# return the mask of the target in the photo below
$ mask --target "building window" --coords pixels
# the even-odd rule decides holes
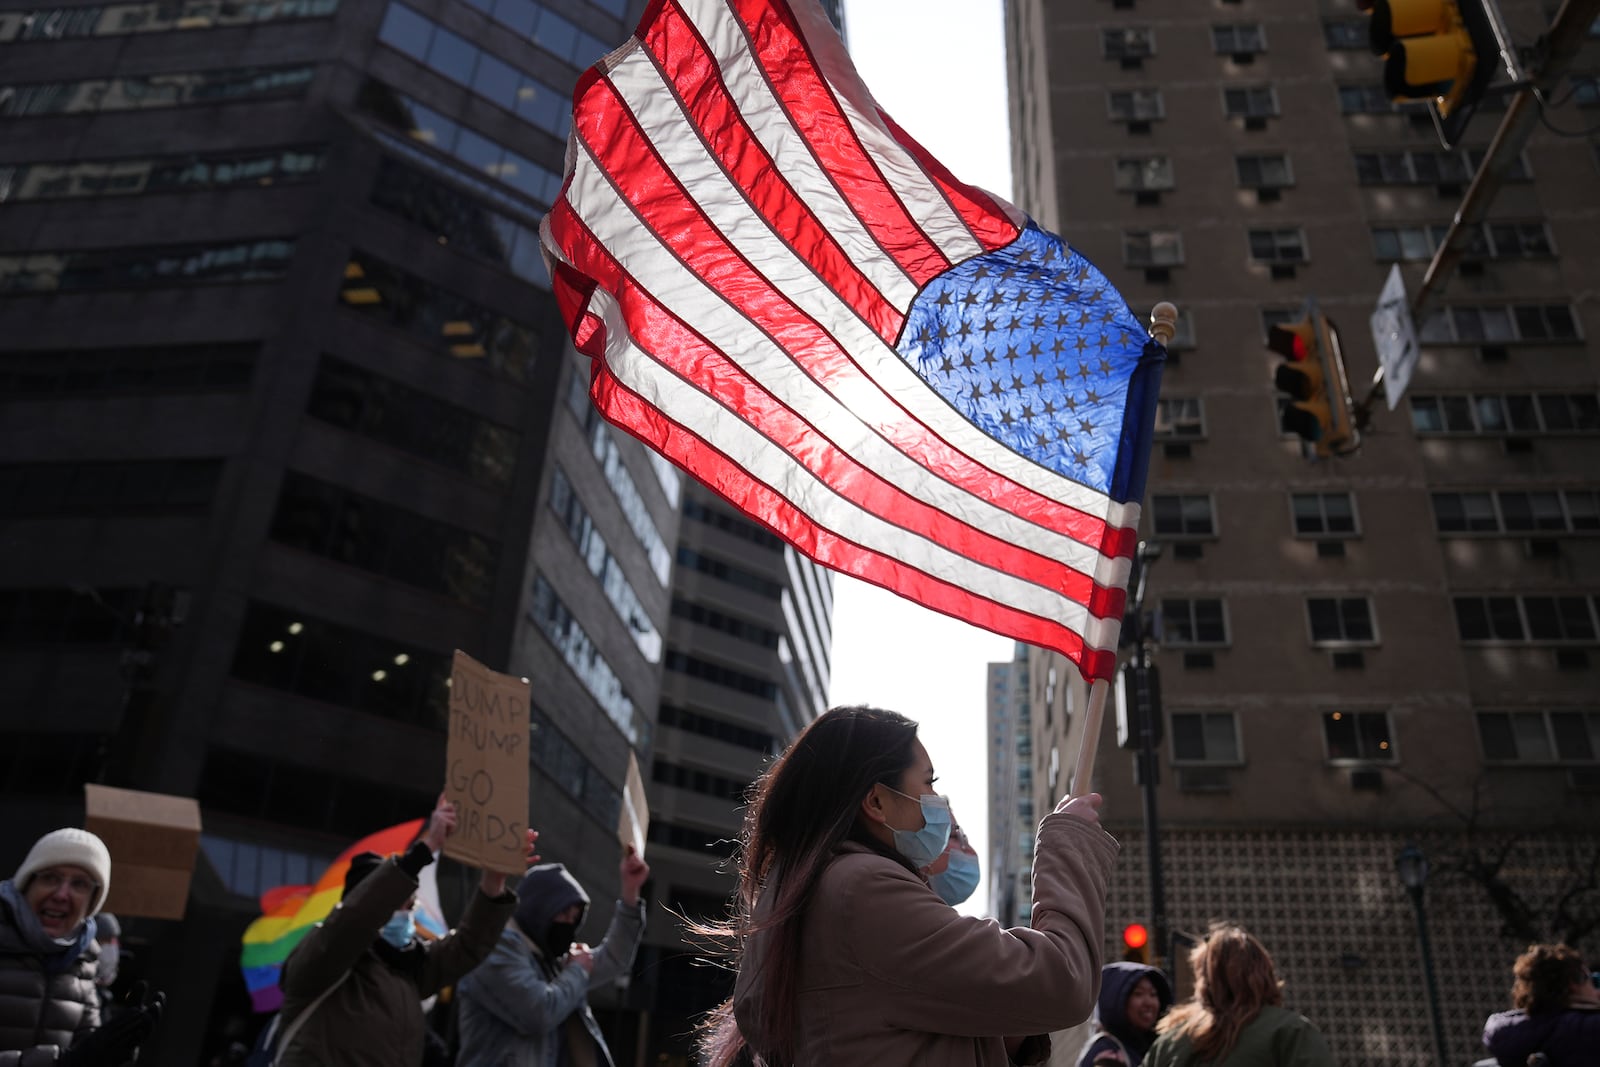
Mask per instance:
[[[1584,595],[1470,595],[1454,597],[1454,606],[1460,640],[1470,643],[1595,644],[1599,630],[1595,613],[1600,610],[1600,597]]]
[[[133,621],[142,604],[145,594],[143,590],[130,587],[84,587],[46,587],[0,589],[0,645],[99,645],[122,645],[133,640]]]
[[[694,498],[683,501],[682,514],[685,519],[698,522],[773,552],[782,551],[785,543],[770,531],[747,520],[733,515]]]
[[[767,627],[704,605],[674,597],[671,606],[672,616],[703,627],[730,635],[742,641],[770,650],[779,648],[781,634]]]
[[[1120,191],[1147,192],[1171,190],[1174,186],[1174,173],[1170,159],[1165,156],[1117,159],[1114,165],[1114,185]]]
[[[1164,117],[1164,109],[1160,91],[1155,89],[1112,90],[1107,94],[1108,114],[1112,120],[1126,122],[1159,120]]]
[[[0,516],[11,518],[121,517],[145,515],[203,514],[209,509],[224,467],[221,459],[187,459],[116,462],[44,463],[0,465]]]
[[[652,571],[663,588],[668,585],[672,563],[672,555],[644,499],[624,462],[621,451],[598,411],[589,400],[584,386],[585,376],[574,373],[568,376],[567,406],[582,427],[591,451],[628,524],[646,555]]]
[[[1556,253],[1547,226],[1542,221],[1521,223],[1484,223],[1470,233],[1464,254],[1471,259],[1487,260],[1552,258]],[[1385,261],[1428,261],[1444,243],[1450,225],[1442,223],[1428,226],[1392,226],[1372,227],[1371,232],[1376,258]]]
[[[182,156],[145,157],[79,162],[47,162],[0,165],[0,203],[38,200],[130,196],[179,191],[199,191],[246,186],[289,184],[315,179],[321,172],[327,155],[325,146],[304,147]]]
[[[1275,89],[1270,86],[1225,88],[1223,92],[1225,114],[1230,117],[1239,117],[1251,119],[1274,117],[1280,113]]]
[[[1542,710],[1522,712],[1479,712],[1476,717],[1485,760],[1491,762],[1536,763],[1593,763],[1600,759],[1600,712],[1579,710]]]
[[[1224,646],[1229,643],[1224,602],[1219,598],[1164,598],[1161,602],[1162,644],[1174,647]]]
[[[659,707],[658,724],[681,730],[756,752],[774,755],[779,749],[777,738],[771,734],[746,727],[709,715],[664,703]]]
[[[1238,185],[1243,188],[1272,189],[1293,186],[1293,177],[1288,157],[1284,154],[1238,155],[1235,160]]]
[[[382,158],[370,197],[372,203],[426,230],[454,250],[470,255],[506,269],[528,283],[549,288],[548,274],[543,263],[536,223],[489,208],[483,201],[404,163],[386,157]]]
[[[640,751],[649,751],[652,725],[637,710],[618,677],[588,634],[542,574],[535,574],[532,602],[527,615],[537,626],[631,745]]]
[[[1506,533],[1510,534],[1549,533],[1589,533],[1600,531],[1600,494],[1593,490],[1440,492],[1432,494],[1437,531],[1441,533]]]
[[[294,247],[294,240],[268,239],[221,244],[118,248],[101,250],[26,253],[0,256],[0,294],[134,289],[173,286],[274,281],[287,274]]]
[[[667,670],[679,673],[750,696],[769,701],[777,701],[779,694],[777,684],[768,679],[753,675],[669,648],[664,661]]]
[[[1370,645],[1378,642],[1370,599],[1363,597],[1342,597],[1338,598],[1308,598],[1306,605],[1311,640],[1314,645]]]
[[[1202,397],[1161,397],[1158,401],[1153,437],[1158,440],[1192,440],[1206,437]]]
[[[18,12],[11,18],[0,16],[0,44],[16,41],[54,40],[203,30],[278,21],[323,18],[336,14],[340,0],[257,0],[251,3],[174,3],[169,0],[156,0],[152,2],[122,3],[84,7],[57,7]]]
[[[261,346],[255,343],[214,343],[209,344],[111,348],[40,350],[0,353],[0,395],[12,400],[46,396],[110,394],[158,394],[212,391],[238,391],[248,387]]]
[[[529,0],[496,0],[491,6],[488,0],[469,0],[472,5],[491,15],[494,20],[566,62],[576,70],[584,69],[610,49],[609,45],[579,28],[554,10],[557,5]],[[615,17],[621,17],[622,0],[602,0],[602,8]]]
[[[219,104],[276,97],[297,97],[305,94],[315,71],[310,64],[272,67],[236,67],[208,71],[131,75],[68,82],[16,85],[7,87],[12,91],[0,94],[0,117],[18,117],[50,114],[79,114]]]
[[[1357,712],[1335,711],[1322,714],[1323,731],[1328,761],[1333,762],[1393,762],[1397,759],[1388,714],[1384,712]]]
[[[1364,50],[1369,47],[1370,37],[1369,19],[1364,18],[1354,19],[1324,19],[1323,24],[1325,43],[1330,50]]]
[[[1357,152],[1354,157],[1358,180],[1362,185],[1459,185],[1468,183],[1485,155],[1482,149],[1459,149],[1455,150],[1425,150],[1382,152]],[[1507,181],[1529,181],[1532,175],[1525,156],[1519,156],[1510,166],[1505,176]]]
[[[680,545],[677,550],[676,558],[678,565],[710,576],[734,586],[774,600],[781,598],[783,591],[782,584]]]
[[[1148,27],[1128,27],[1124,28],[1107,28],[1101,30],[1101,43],[1103,55],[1107,58],[1123,60],[1144,59],[1154,55],[1154,42],[1153,33]]]
[[[1261,25],[1252,23],[1217,25],[1212,27],[1212,40],[1214,52],[1223,55],[1252,55],[1266,51],[1265,35]]]
[[[1250,258],[1257,262],[1269,264],[1299,264],[1307,261],[1304,234],[1299,228],[1279,228],[1275,229],[1252,229],[1248,231]]]
[[[1593,393],[1542,393],[1536,394],[1413,395],[1409,398],[1413,429],[1420,434],[1482,435],[1519,434],[1592,434],[1600,431],[1600,397]]]
[[[1166,346],[1169,353],[1195,349],[1197,342],[1192,313],[1185,309],[1179,311],[1173,338]],[[1146,323],[1150,323],[1149,308],[1135,308],[1134,312],[1137,319]]]
[[[1397,112],[1399,108],[1382,85],[1372,84],[1340,85],[1337,89],[1341,113],[1345,115],[1372,114],[1389,114]]]
[[[1172,736],[1171,758],[1173,763],[1238,765],[1243,763],[1237,720],[1233,712],[1173,712],[1170,717]]]
[[[1213,502],[1207,494],[1168,494],[1152,496],[1153,530],[1159,536],[1182,538],[1214,537],[1216,531]]]
[[[1325,493],[1293,493],[1290,499],[1294,530],[1297,536],[1322,538],[1359,536],[1354,496],[1346,491]]]
[[[702,771],[657,759],[653,762],[652,779],[656,783],[730,802],[737,806],[742,804],[751,783],[708,772]]]
[[[1124,231],[1123,238],[1124,262],[1129,267],[1157,267],[1182,265],[1184,257],[1181,231],[1176,230],[1152,230],[1148,231]]]
[[[382,827],[418,817],[434,803],[425,791],[354,778],[282,760],[266,759],[259,753],[210,747],[194,793],[205,809],[294,826],[322,834],[352,838]],[[277,867],[283,852],[268,847],[227,841],[206,833],[201,840],[209,858],[233,885],[278,886],[290,865],[282,865],[276,878],[262,874],[268,862]],[[319,862],[310,872],[313,879],[323,866]]]
[[[1420,326],[1419,339],[1424,344],[1490,345],[1521,342],[1533,343],[1542,342],[1568,343],[1582,341],[1571,304],[1520,305],[1451,306],[1432,313]]]
[[[599,581],[606,596],[645,659],[652,663],[659,662],[662,645],[660,633],[644,608],[621,565],[609,549],[600,531],[578,498],[564,471],[558,464],[551,473],[550,509],[557,515],[591,574]]]

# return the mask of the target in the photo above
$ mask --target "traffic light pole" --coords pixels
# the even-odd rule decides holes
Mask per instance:
[[[1151,930],[1156,948],[1155,965],[1170,975],[1172,969],[1160,844],[1157,793],[1159,766],[1157,758],[1156,724],[1151,714],[1139,714],[1137,723],[1138,739],[1135,763],[1138,781],[1142,789],[1144,830],[1151,910]],[[1148,565],[1159,556],[1159,546],[1141,543],[1135,555],[1136,573],[1130,576],[1130,597],[1124,619],[1126,637],[1133,647],[1133,666],[1139,687],[1159,687],[1159,676],[1153,669],[1146,616],[1143,607]],[[1134,701],[1161,714],[1158,692],[1147,701],[1133,696]]]
[[[1445,288],[1541,116],[1545,98],[1556,88],[1579,52],[1591,26],[1600,13],[1600,0],[1565,0],[1542,39],[1543,49],[1542,61],[1530,81],[1523,84],[1514,96],[1445,236],[1428,267],[1422,283],[1411,304],[1411,316],[1419,331],[1429,314],[1440,304]],[[1356,409],[1361,423],[1366,423],[1384,376],[1380,365],[1369,390]]]

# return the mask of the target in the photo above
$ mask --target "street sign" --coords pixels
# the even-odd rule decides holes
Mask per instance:
[[[1372,334],[1382,372],[1388,406],[1391,411],[1397,407],[1411,379],[1420,355],[1415,326],[1410,310],[1403,278],[1398,263],[1392,267],[1370,319]]]

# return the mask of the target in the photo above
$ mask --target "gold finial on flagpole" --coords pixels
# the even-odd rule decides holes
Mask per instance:
[[[1164,346],[1170,344],[1175,336],[1179,313],[1175,305],[1169,302],[1164,301],[1155,305],[1150,314],[1150,335]]]

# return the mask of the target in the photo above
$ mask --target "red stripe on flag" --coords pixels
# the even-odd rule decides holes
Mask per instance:
[[[1120,617],[1126,595],[1122,589],[1097,584],[1092,576],[1032,550],[987,533],[911,495],[864,466],[747,375],[744,370],[683,323],[612,263],[612,276],[606,279],[608,290],[616,294],[629,331],[659,363],[726,408],[725,396],[738,396],[739,408],[729,413],[750,425],[841,497],[865,511],[983,565],[1038,585],[1087,606],[1096,617]]]
[[[899,418],[876,429],[892,444],[941,479],[1022,518],[1112,556],[1130,557],[1138,541],[1136,529],[1109,526],[1104,519],[1048,498],[1001,475],[953,447],[888,397]],[[830,335],[778,291],[734,250],[727,248],[727,259],[716,258],[716,291],[793,359],[799,367],[834,395],[859,396],[862,388],[880,389]],[[622,198],[637,207],[642,222],[695,273],[695,252],[726,242],[684,193],[679,202],[668,203],[661,191],[674,180],[655,157],[630,151],[622,153],[631,163],[611,176]],[[625,272],[577,216],[569,201],[561,200],[547,217],[554,237],[583,273],[598,279],[610,291],[617,294]],[[652,352],[662,348],[654,339],[646,339]],[[649,203],[648,219],[644,217],[643,203]]]
[[[907,133],[886,113],[879,109],[878,116],[899,143],[909,151],[938,185],[953,208],[986,251],[993,251],[1013,242],[1021,231],[987,193],[976,187],[961,182],[936,158]]]
[[[1112,678],[1116,664],[1116,652],[1089,648],[1078,633],[1065,624],[1015,609],[842,538],[797,511],[780,494],[750,476],[747,471],[614,378],[603,364],[598,364],[591,395],[608,419],[673,460],[754,520],[760,522],[820,564],[880,586],[961,621],[1059,652],[1075,663],[1088,681]]]
[[[743,118],[728,91],[715,60],[697,30],[676,3],[666,3],[643,39],[709,150],[753,208],[780,239],[787,243],[838,296],[861,316],[886,343],[894,343],[905,316],[884,298],[873,282],[860,271],[827,228],[796,193]]]
[[[863,145],[819,69],[786,4],[759,0],[726,0],[730,9],[741,21],[751,39],[752,54],[766,73],[772,90],[787,117],[877,241],[919,287],[951,266],[950,260],[924,232]]]

